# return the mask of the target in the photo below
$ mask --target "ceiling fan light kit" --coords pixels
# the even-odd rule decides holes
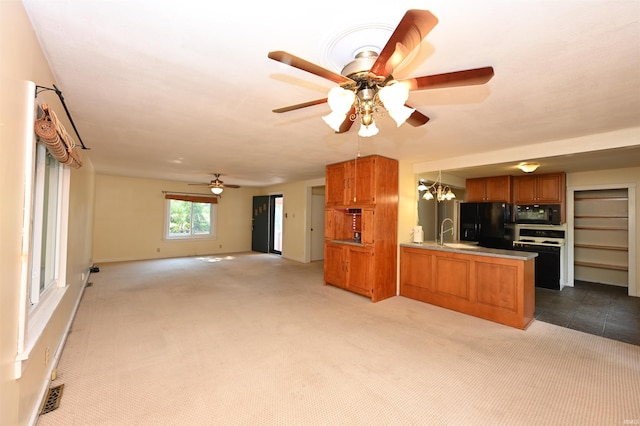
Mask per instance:
[[[222,194],[224,188],[240,188],[240,185],[230,184],[226,184],[220,179],[221,173],[213,173],[215,179],[207,183],[194,183],[188,185],[204,185],[208,186],[210,190],[213,194],[218,196]]]
[[[347,132],[358,117],[361,124],[358,134],[363,137],[375,136],[379,131],[375,123],[375,116],[382,116],[386,113],[395,121],[398,127],[406,122],[413,126],[420,126],[429,121],[428,117],[406,104],[411,90],[420,90],[481,84],[490,80],[494,74],[493,67],[487,67],[413,78],[405,80],[395,80],[392,74],[395,68],[408,58],[438,22],[437,18],[427,10],[412,9],[407,11],[385,45],[379,53],[367,48],[358,49],[354,60],[345,66],[339,74],[283,51],[273,51],[268,54],[269,58],[327,79],[340,85],[330,90],[326,98],[272,110],[277,113],[286,112],[327,102],[332,112],[321,118],[337,133]]]

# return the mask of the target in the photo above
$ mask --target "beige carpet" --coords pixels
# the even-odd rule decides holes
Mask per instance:
[[[186,258],[100,265],[100,273],[92,274],[58,367],[59,377],[52,385],[65,383],[60,409],[40,417],[38,425],[526,425],[611,425],[640,424],[640,347],[536,321],[524,332],[398,296],[378,303],[322,283],[322,262],[301,264],[272,255],[246,253],[227,257]]]

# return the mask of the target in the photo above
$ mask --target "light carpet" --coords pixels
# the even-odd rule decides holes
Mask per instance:
[[[273,255],[246,253],[230,255],[143,261],[100,265],[100,273],[92,274],[58,366],[58,377],[51,385],[66,384],[60,408],[39,418],[38,425],[539,425],[611,425],[640,424],[640,347],[536,321],[523,331],[398,296],[377,303],[338,288],[323,285],[322,262],[302,264]]]

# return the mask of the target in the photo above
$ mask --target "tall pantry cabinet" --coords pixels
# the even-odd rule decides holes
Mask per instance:
[[[368,156],[326,166],[324,276],[325,284],[333,285],[365,296],[376,302],[396,295],[398,195],[398,161],[380,156]]]

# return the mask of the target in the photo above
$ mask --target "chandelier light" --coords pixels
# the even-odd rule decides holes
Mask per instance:
[[[424,192],[422,198],[426,200],[430,200],[435,199],[439,202],[443,201],[448,201],[456,198],[456,196],[448,185],[443,185],[442,182],[441,171],[439,171],[437,179],[429,186],[426,181],[422,180],[418,182],[418,192]]]
[[[362,137],[368,137],[376,135],[379,131],[375,123],[375,116],[383,115],[386,111],[396,123],[398,127],[406,121],[415,110],[404,105],[409,95],[409,88],[406,83],[401,83],[393,80],[380,87],[378,83],[366,81],[352,89],[340,87],[334,87],[328,92],[327,102],[332,112],[322,118],[333,130],[338,131],[345,120],[349,112],[353,107],[353,112],[348,118],[354,122],[359,116],[361,126],[358,134]]]

